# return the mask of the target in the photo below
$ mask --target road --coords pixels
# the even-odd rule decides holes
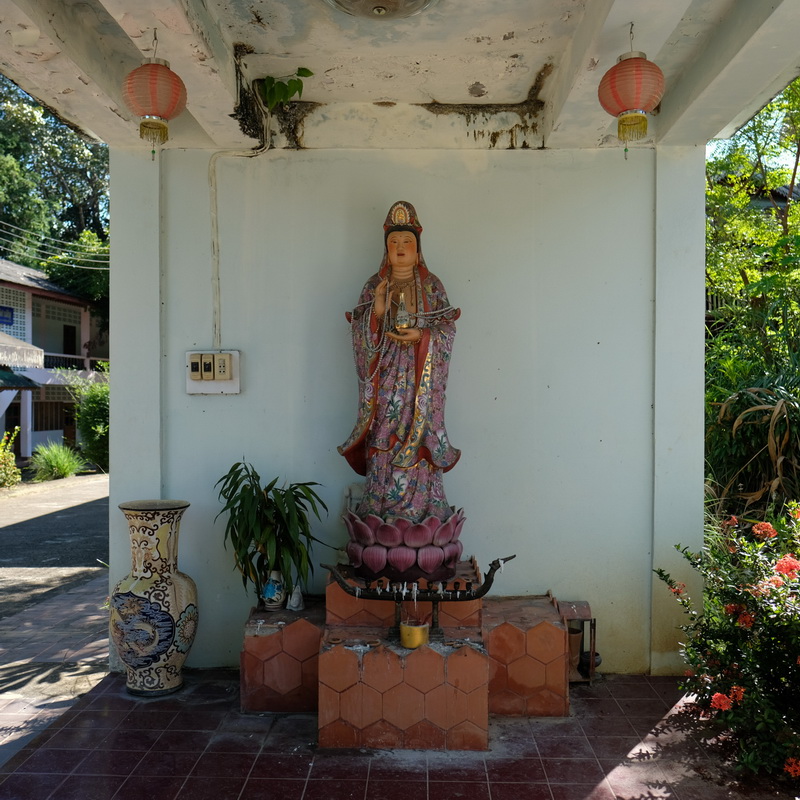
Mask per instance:
[[[36,484],[21,484],[10,489],[0,489],[0,619],[23,610],[41,601],[98,576],[106,569],[101,562],[108,561],[108,475],[90,474]]]

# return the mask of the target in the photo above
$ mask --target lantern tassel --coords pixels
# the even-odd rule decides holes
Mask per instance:
[[[168,139],[168,125],[167,121],[158,117],[146,116],[141,119],[139,128],[140,138],[149,142],[155,147],[163,145]]]
[[[647,135],[648,125],[646,113],[641,110],[629,110],[617,116],[618,126],[617,138],[624,142],[640,140]]]

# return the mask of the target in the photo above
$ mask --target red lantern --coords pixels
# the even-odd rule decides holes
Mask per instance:
[[[168,62],[161,59],[147,59],[142,65],[128,74],[123,85],[123,98],[127,106],[140,117],[140,137],[150,142],[155,146],[163,144],[168,138],[168,122],[179,115],[184,110],[186,103],[186,88],[180,77],[169,68]]]
[[[646,113],[654,110],[661,100],[664,90],[664,77],[660,67],[647,59],[644,53],[632,51],[620,56],[614,66],[607,71],[601,80],[598,90],[599,101],[606,112],[618,118],[618,138],[625,142],[643,138],[647,132],[647,120]]]

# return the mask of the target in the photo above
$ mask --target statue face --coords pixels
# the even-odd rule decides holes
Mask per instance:
[[[408,231],[396,231],[389,234],[387,238],[387,247],[389,263],[394,267],[413,267],[417,261],[417,243],[415,235]]]

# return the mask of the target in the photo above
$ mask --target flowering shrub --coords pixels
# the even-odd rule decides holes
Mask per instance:
[[[681,688],[696,695],[696,706],[702,714],[711,714],[716,724],[734,734],[739,745],[738,760],[741,767],[754,772],[780,773],[789,780],[800,780],[800,505],[789,503],[786,515],[777,520],[756,522],[732,519],[707,525],[703,550],[697,554],[679,545],[675,546],[705,580],[701,611],[696,609],[683,586],[662,569],[654,571],[669,587],[688,616],[688,623],[680,627],[688,635],[681,649],[688,668]]]
[[[15,485],[21,481],[21,472],[16,466],[16,462],[13,447],[14,442],[19,432],[19,426],[11,432],[5,432],[0,439],[0,487],[10,487]]]

